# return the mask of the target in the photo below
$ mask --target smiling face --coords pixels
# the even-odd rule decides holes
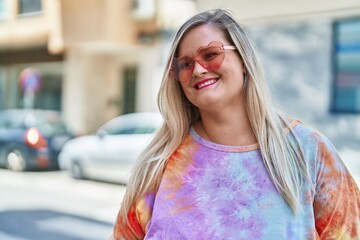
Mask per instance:
[[[192,67],[187,69],[187,65],[182,64],[180,67],[186,66],[188,73],[184,74],[180,68],[178,75],[183,90],[186,96],[191,103],[198,107],[200,111],[211,111],[238,104],[242,105],[243,99],[241,92],[243,85],[243,76],[245,71],[243,67],[243,63],[236,49],[227,46],[232,46],[231,42],[228,41],[224,35],[223,31],[213,25],[205,24],[191,29],[182,39],[178,47],[178,53],[179,59],[189,59],[184,63],[189,64],[193,58],[195,60]],[[225,47],[223,60],[220,66],[215,69],[204,65],[199,58],[201,51],[205,46],[212,45],[212,42],[221,42]]]

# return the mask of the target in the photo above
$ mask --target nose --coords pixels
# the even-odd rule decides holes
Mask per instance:
[[[205,68],[200,64],[196,61],[194,62],[193,75],[194,76],[200,76],[208,71],[207,70],[206,68]]]

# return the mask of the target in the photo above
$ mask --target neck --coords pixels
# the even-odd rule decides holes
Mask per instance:
[[[235,112],[234,109],[230,109],[226,110],[222,109],[220,113],[214,113],[204,112],[200,111],[201,119],[195,126],[195,129],[199,135],[208,140],[217,143],[225,145],[243,146],[258,143],[251,127],[249,119],[244,109],[237,109]]]

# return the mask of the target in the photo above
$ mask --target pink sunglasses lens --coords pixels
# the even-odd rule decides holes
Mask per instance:
[[[200,65],[209,70],[217,70],[221,65],[225,57],[224,50],[217,46],[216,47],[209,46],[211,47],[204,48],[199,50],[195,59],[199,62]]]
[[[193,73],[195,62],[199,63],[202,67],[208,70],[215,70],[219,69],[222,64],[225,57],[225,52],[223,48],[223,44],[219,42],[212,42],[208,46],[199,48],[194,57],[195,58],[185,57],[181,57],[175,60],[175,68],[177,72],[178,77],[181,82],[190,80]]]

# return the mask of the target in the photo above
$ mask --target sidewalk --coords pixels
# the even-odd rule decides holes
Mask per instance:
[[[342,159],[354,178],[360,188],[360,149],[356,151],[357,150],[351,149],[342,149],[338,151],[338,152]]]

